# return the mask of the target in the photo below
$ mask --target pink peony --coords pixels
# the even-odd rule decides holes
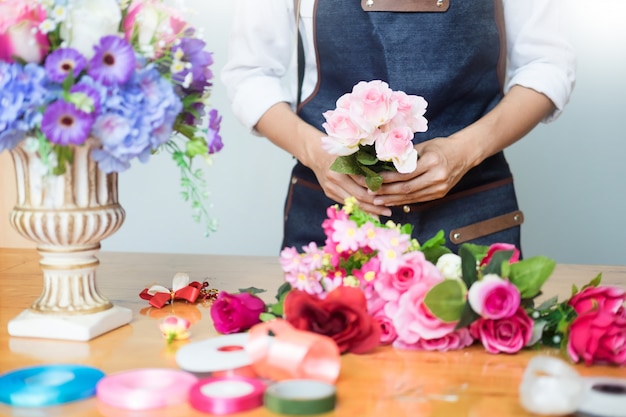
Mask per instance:
[[[574,362],[578,362],[582,359],[587,366],[595,363],[605,363],[617,365],[626,365],[626,316],[621,308],[615,313],[605,309],[592,309],[578,316],[570,325],[567,343],[567,353]]]
[[[44,9],[41,5],[33,4],[27,4],[27,2],[16,0],[5,0],[0,2],[0,61],[13,62],[16,57],[28,62],[40,63],[48,51],[50,46],[46,35],[37,30],[39,25],[44,21],[46,17]]]
[[[210,313],[216,330],[220,333],[227,334],[245,331],[261,321],[259,315],[265,311],[265,304],[261,299],[254,295],[246,292],[235,294],[230,294],[222,290],[217,298],[211,306]]]
[[[530,342],[533,332],[533,321],[523,308],[518,308],[515,314],[511,317],[495,320],[481,318],[470,325],[470,330],[472,337],[481,341],[488,353],[516,353],[524,347]]]
[[[441,281],[439,279],[427,278],[416,282],[413,286],[400,296],[396,309],[386,308],[386,312],[393,318],[393,323],[398,334],[398,339],[405,344],[415,344],[421,339],[434,339],[443,337],[454,330],[456,322],[448,323],[442,321],[432,314],[423,302],[427,292],[437,283]]]
[[[441,351],[443,352],[453,350],[458,350],[471,345],[474,341],[468,329],[464,328],[449,333],[439,338],[431,339],[421,339],[413,344],[407,344],[399,340],[393,343],[393,347],[401,349],[414,350]]]
[[[494,253],[498,251],[513,251],[513,255],[511,257],[509,261],[511,263],[515,263],[519,261],[520,251],[513,244],[503,243],[495,243],[490,246],[486,255],[480,262],[480,266],[488,265],[492,258]]]
[[[591,286],[584,289],[575,295],[569,300],[568,304],[573,307],[578,314],[582,314],[596,308],[608,311],[615,314],[623,305],[626,300],[626,291],[618,287],[606,286],[601,286],[597,287]]]
[[[520,305],[521,296],[517,287],[510,282],[494,274],[489,274],[472,284],[468,292],[468,301],[472,309],[483,318],[495,320],[510,317],[515,313]]]

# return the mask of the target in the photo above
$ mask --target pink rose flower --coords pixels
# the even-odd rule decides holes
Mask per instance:
[[[37,30],[40,23],[44,21],[46,17],[44,9],[40,5],[34,4],[27,4],[23,1],[13,0],[0,1],[0,61],[13,62],[15,56],[27,62],[40,63],[49,50],[49,42],[46,35]]]
[[[427,102],[423,97],[415,95],[409,95],[402,91],[394,91],[392,94],[392,98],[397,104],[397,113],[391,122],[391,126],[401,125],[399,126],[406,125],[414,132],[426,132],[428,128],[428,124],[427,120],[424,116],[427,108]]]
[[[497,320],[485,319],[481,318],[470,325],[470,330],[472,337],[481,341],[487,352],[492,353],[516,353],[524,347],[530,342],[533,332],[533,321],[523,308],[518,308],[515,314],[510,317]]]
[[[447,323],[442,321],[432,314],[424,303],[424,299],[427,293],[439,280],[430,279],[425,279],[415,283],[413,286],[400,296],[396,309],[386,308],[386,310],[393,318],[393,323],[398,334],[398,339],[402,342],[408,344],[415,344],[421,339],[434,339],[443,337],[454,330],[457,322]]]
[[[323,126],[328,135],[321,138],[323,148],[331,154],[343,156],[350,155],[358,151],[361,139],[366,137],[368,133],[363,131],[354,123],[347,110],[339,108],[339,109],[324,112],[323,115],[326,121]]]
[[[259,315],[265,311],[265,303],[258,297],[252,294],[246,292],[235,294],[230,294],[222,290],[211,306],[210,313],[216,330],[220,333],[227,334],[245,331],[261,321]]]
[[[391,99],[392,91],[387,83],[379,80],[375,80],[367,82],[362,81],[354,86],[351,93],[343,95],[337,102],[338,108],[342,108],[349,109],[352,120],[365,132],[372,132],[392,119],[395,115],[397,111],[397,103]],[[362,144],[372,144],[372,142]]]
[[[480,266],[488,265],[494,253],[498,251],[512,251],[514,252],[509,261],[510,263],[514,263],[519,262],[520,252],[513,244],[503,243],[495,243],[490,246],[486,255],[480,262]]]
[[[587,366],[596,363],[604,363],[618,365],[626,365],[626,316],[621,308],[617,313],[604,309],[592,309],[578,316],[570,325],[567,343],[567,353],[574,362],[579,362],[582,358]]]
[[[469,329],[465,328],[449,333],[439,338],[431,339],[421,339],[413,344],[407,344],[400,340],[396,340],[393,344],[394,348],[410,350],[444,351],[457,350],[464,348],[473,344],[474,340],[471,335]]]
[[[382,161],[388,161],[393,162],[394,166],[399,173],[408,173],[415,170],[417,163],[417,152],[413,146],[412,141],[413,137],[413,133],[409,127],[403,126],[394,128],[388,131],[380,134],[376,137],[375,147],[377,158]]]
[[[376,313],[372,315],[373,319],[379,323],[381,330],[380,343],[383,345],[388,345],[393,343],[397,338],[397,332],[393,323],[393,320],[385,313],[384,309],[379,309]]]
[[[584,289],[572,297],[568,302],[579,315],[594,309],[600,309],[609,311],[613,313],[617,312],[622,306],[626,300],[626,291],[620,288],[609,286],[603,286],[595,287],[591,286]]]
[[[510,317],[515,313],[520,305],[521,296],[517,287],[510,282],[494,274],[489,274],[472,284],[468,292],[468,301],[472,309],[483,318],[495,320]]]
[[[420,281],[425,281],[428,283],[438,282],[444,279],[441,273],[432,263],[427,261],[423,253],[419,251],[409,252],[400,256],[398,267],[395,273],[379,273],[377,278],[374,282],[374,287],[382,299],[389,301],[396,301],[416,283]]]

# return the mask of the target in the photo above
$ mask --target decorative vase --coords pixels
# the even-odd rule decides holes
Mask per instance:
[[[47,175],[42,162],[36,154],[28,150],[24,142],[12,150],[11,154],[15,167],[17,186],[17,203],[11,212],[10,223],[24,237],[35,242],[41,258],[40,263],[43,273],[43,291],[29,308],[8,323],[9,335],[86,341],[130,322],[133,314],[129,309],[115,306],[99,292],[96,283],[96,269],[99,263],[96,255],[100,248],[100,242],[118,230],[125,218],[125,212],[118,202],[117,173],[106,174],[99,170],[89,154],[93,145],[91,139],[84,145],[74,147],[74,159],[64,175]]]

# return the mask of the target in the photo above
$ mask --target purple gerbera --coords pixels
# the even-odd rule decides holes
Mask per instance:
[[[94,119],[90,114],[76,108],[74,105],[63,100],[58,100],[48,106],[43,115],[41,126],[41,130],[51,143],[62,145],[79,145],[84,143],[90,134]]]
[[[209,122],[207,136],[207,142],[210,155],[218,152],[224,147],[221,136],[219,135],[220,125],[222,118],[218,113],[217,109],[212,109],[209,113]]]
[[[90,61],[90,65],[87,73],[96,80],[107,86],[124,84],[129,80],[135,67],[135,56],[131,45],[124,39],[115,35],[111,35],[101,38],[99,45],[94,46],[95,54]]]
[[[46,59],[45,63],[45,67],[48,78],[54,82],[62,83],[70,73],[76,78],[86,66],[86,60],[78,51],[72,48],[59,48],[51,53]]]

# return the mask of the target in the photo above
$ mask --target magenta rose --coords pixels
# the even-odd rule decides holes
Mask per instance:
[[[463,328],[456,331],[451,332],[439,338],[431,339],[421,339],[413,344],[408,344],[398,340],[394,342],[393,347],[400,349],[416,350],[439,351],[443,352],[453,350],[458,350],[471,345],[474,341],[468,329],[467,328]]]
[[[220,333],[227,334],[245,331],[261,321],[259,315],[265,311],[265,303],[258,297],[252,294],[246,292],[234,294],[230,294],[224,291],[221,291],[211,307],[210,312],[216,330]]]
[[[626,316],[621,309],[616,313],[603,309],[592,309],[574,319],[569,328],[567,347],[568,356],[575,362],[584,361],[587,366],[596,363],[604,363],[618,365],[626,365]]]
[[[487,274],[480,280],[473,283],[468,292],[468,301],[472,309],[483,318],[488,319],[496,320],[512,316],[516,312],[520,305],[521,296],[518,288],[509,281],[502,278],[494,274]]]
[[[341,353],[349,352],[357,354],[369,352],[380,344],[381,334],[380,323],[368,314],[365,296],[359,288],[339,286],[333,290],[323,299],[300,290],[291,290],[286,297],[284,303],[285,318],[291,325],[300,330],[309,331],[331,337],[337,344]]]
[[[519,261],[520,251],[513,244],[503,243],[495,243],[490,246],[486,255],[480,262],[480,266],[488,265],[492,258],[495,252],[500,251],[513,251],[513,255],[511,257],[509,261],[511,263],[515,263]]]
[[[568,304],[573,307],[578,314],[582,314],[593,309],[597,308],[615,313],[624,303],[626,299],[626,291],[617,287],[607,286],[603,286],[595,287],[591,286],[584,289],[575,295],[569,300]]]
[[[481,318],[470,325],[470,332],[473,337],[480,340],[488,353],[516,353],[528,344],[531,339],[533,331],[533,321],[523,308],[518,308],[514,315],[510,317],[497,320],[485,319]]]

